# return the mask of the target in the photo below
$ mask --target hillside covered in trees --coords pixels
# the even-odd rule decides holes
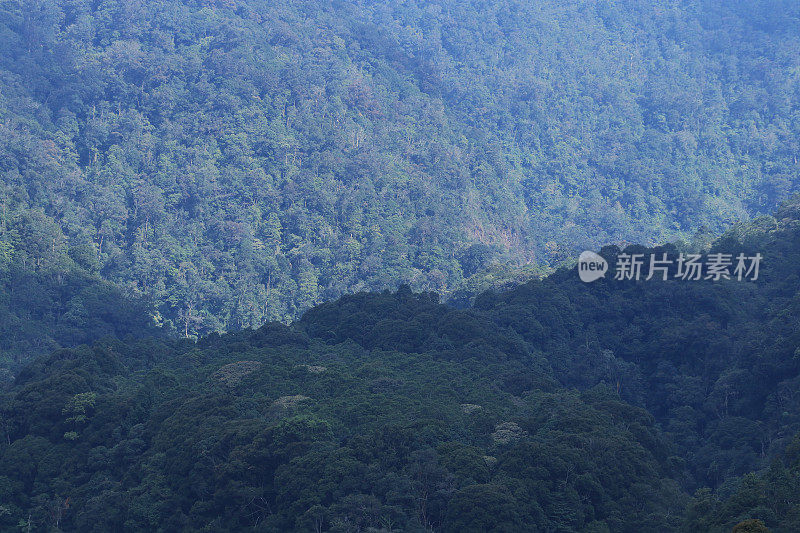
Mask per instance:
[[[43,264],[54,266],[56,277],[72,270],[111,282],[125,294],[149,300],[156,318],[184,336],[258,326],[269,320],[287,321],[314,305],[347,293],[396,287],[400,281],[415,289],[448,293],[488,281],[479,275],[489,264],[555,266],[576,249],[623,241],[653,245],[706,229],[718,233],[735,220],[770,211],[797,186],[800,79],[800,6],[792,1],[756,0],[750,2],[630,0],[616,2],[587,0],[461,2],[423,1],[101,0],[0,1],[0,276],[16,254],[32,258],[25,267],[38,277]]]
[[[795,533],[800,529],[800,194],[800,3],[790,0],[470,0],[0,0],[0,531],[46,532],[187,531],[326,532]],[[663,279],[623,280],[612,275],[634,253],[675,259],[691,252],[763,258],[755,279],[679,279],[673,263]],[[571,261],[584,249],[597,250],[610,269],[604,278],[585,284]]]
[[[442,305],[434,293],[414,293],[406,286],[394,292],[354,294],[313,308],[291,326],[273,322],[261,327],[194,340],[147,339],[124,342],[111,339],[39,357],[26,367],[0,401],[0,526],[35,531],[388,531],[499,532],[542,531],[587,532],[795,532],[800,526],[800,315],[797,311],[800,264],[800,201],[798,197],[771,216],[734,227],[713,244],[711,252],[763,254],[763,268],[757,280],[683,280],[617,281],[610,276],[591,284],[580,282],[574,267],[503,293],[482,293],[471,310]],[[624,252],[676,253],[671,247],[629,247]],[[613,266],[623,251],[607,246],[601,253]]]

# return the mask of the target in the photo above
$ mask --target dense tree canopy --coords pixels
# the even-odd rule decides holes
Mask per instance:
[[[800,530],[800,199],[792,196],[800,183],[800,3],[788,0],[723,1],[335,0],[0,0],[0,531],[18,531],[611,532],[793,533]],[[763,254],[762,270],[756,280],[580,280],[569,259],[582,249],[598,249],[613,271],[630,254]]]
[[[404,282],[416,290],[454,291],[487,262],[556,264],[576,248],[623,241],[653,244],[704,227],[719,231],[733,220],[770,210],[798,184],[800,7],[789,1],[724,2],[598,1],[389,2],[233,0],[229,1],[5,0],[0,5],[0,269],[13,251],[6,223],[35,215],[46,227],[31,229],[30,239],[52,249],[51,235],[84,269],[151,298],[166,322],[185,335],[257,326],[268,320],[286,320],[321,301],[359,290],[378,290]]]
[[[471,310],[442,305],[434,293],[414,293],[406,286],[396,292],[360,293],[314,307],[291,327],[278,323],[193,341],[152,338],[123,342],[112,339],[40,356],[23,369],[0,401],[0,522],[4,529],[103,531],[245,530],[260,531],[496,531],[640,532],[645,531],[794,532],[800,523],[800,443],[797,274],[800,263],[800,198],[784,205],[776,214],[732,229],[712,245],[711,251],[763,253],[763,271],[757,280],[580,281],[573,267],[503,293],[482,293]],[[601,252],[614,266],[622,251],[610,246]],[[639,251],[675,253],[674,246]]]

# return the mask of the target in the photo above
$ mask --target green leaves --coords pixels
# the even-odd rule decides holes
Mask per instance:
[[[0,273],[4,273],[7,272],[11,264],[14,253],[14,246],[9,242],[5,240],[0,240]]]
[[[65,406],[62,410],[62,414],[67,415],[65,422],[77,429],[87,423],[89,416],[95,405],[97,394],[93,392],[86,392],[77,394],[71,397]],[[79,436],[76,430],[65,432],[64,438],[71,441],[77,440]]]
[[[94,407],[97,396],[94,392],[78,393],[72,397],[71,397],[62,411],[63,414],[70,415],[66,418],[66,422],[84,423],[87,419],[87,412]]]

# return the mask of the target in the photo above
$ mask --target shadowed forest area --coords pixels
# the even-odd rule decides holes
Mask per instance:
[[[712,531],[796,531],[800,526],[800,338],[797,284],[800,267],[800,203],[795,199],[772,216],[733,228],[713,244],[712,251],[764,253],[764,268],[756,281],[617,281],[612,278],[582,284],[573,267],[505,292],[480,294],[473,308],[461,310],[439,303],[436,293],[413,293],[406,285],[396,292],[360,293],[312,308],[291,326],[273,322],[256,329],[189,340],[104,341],[38,357],[21,372],[0,403],[4,436],[0,441],[0,524],[45,530],[108,531],[246,530],[263,531]],[[607,246],[601,253],[613,264],[621,250]]]
[[[550,1],[354,0],[0,0],[0,531],[44,532],[201,531],[313,532],[796,533],[800,525],[800,3],[788,0],[554,0]],[[675,259],[689,253],[763,257],[758,275],[744,280],[678,279],[672,266],[662,279],[615,280],[614,272],[635,253]],[[581,282],[574,259],[588,249],[610,269],[600,280]]]

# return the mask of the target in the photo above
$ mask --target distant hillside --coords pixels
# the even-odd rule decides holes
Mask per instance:
[[[457,291],[478,270],[494,263],[554,265],[577,249],[622,241],[655,244],[705,228],[718,233],[734,220],[769,211],[798,186],[799,19],[797,2],[766,0],[747,2],[578,1],[412,2],[306,1],[35,1],[0,3],[0,258],[18,246],[8,234],[7,225],[39,209],[60,228],[59,243],[82,252],[92,273],[151,298],[168,325],[187,335],[257,326],[269,320],[287,320],[316,304],[355,291],[394,288],[402,281],[416,290]]]
[[[132,294],[81,266],[97,262],[92,246],[66,245],[59,227],[41,212],[31,211],[5,225],[4,240],[0,242],[0,388],[13,378],[15,373],[34,357],[52,352],[55,348],[72,347],[84,343],[91,343],[105,337],[121,339],[132,337],[139,338],[151,336],[164,337],[171,332],[158,327],[152,304],[140,295]]]

